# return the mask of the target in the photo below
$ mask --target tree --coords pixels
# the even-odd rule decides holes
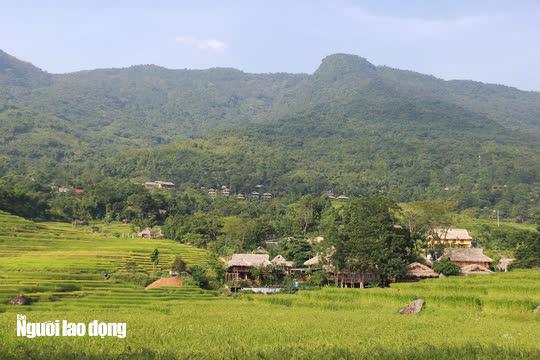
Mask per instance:
[[[444,258],[434,263],[433,270],[438,273],[442,274],[446,276],[458,275],[459,274],[461,270],[460,266],[451,263],[449,258]]]
[[[159,263],[159,251],[156,247],[156,249],[154,249],[150,256],[151,261],[153,265],[154,271],[155,273],[155,268]]]
[[[399,212],[399,207],[395,202],[385,197],[379,196],[375,197],[353,200],[336,213],[338,217],[328,235],[328,245],[334,249],[332,257],[333,264],[337,271],[348,271],[362,273],[370,271],[379,271],[383,285],[394,279],[405,270],[407,264],[414,260],[413,248],[414,244],[409,231],[397,225],[396,216]]]
[[[312,257],[313,257],[313,250],[311,246],[305,238],[301,237],[289,237],[280,241],[278,249],[273,253],[278,253],[285,257],[286,259],[294,262],[296,267],[297,266],[301,267],[305,261]]]
[[[526,268],[540,267],[540,225],[537,232],[532,233],[521,242],[518,246],[515,252],[516,257],[516,261],[511,267]]]
[[[171,265],[171,270],[180,273],[186,272],[188,271],[188,267],[186,263],[178,256],[176,256],[172,264]]]

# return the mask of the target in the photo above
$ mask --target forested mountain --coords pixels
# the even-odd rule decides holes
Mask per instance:
[[[464,207],[505,206],[515,214],[536,212],[538,205],[540,110],[540,93],[469,81],[445,81],[421,74],[377,66],[358,56],[339,54],[328,56],[313,74],[249,74],[233,69],[171,70],[152,65],[135,66],[123,69],[104,69],[65,74],[49,74],[0,52],[0,116],[2,175],[25,174],[57,184],[93,181],[106,177],[118,177],[141,181],[156,178],[172,180],[183,186],[212,186],[228,184],[238,191],[247,191],[260,182],[276,193],[305,194],[333,190],[353,195],[393,193],[402,201],[439,196],[453,197]],[[506,184],[505,190],[492,190]]]

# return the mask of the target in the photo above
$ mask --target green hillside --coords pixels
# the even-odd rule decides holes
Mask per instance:
[[[77,298],[79,303],[85,303],[96,297],[110,296],[112,300],[119,295],[126,301],[130,293],[135,298],[151,298],[144,290],[144,283],[149,280],[154,272],[167,274],[175,255],[179,256],[191,266],[206,264],[208,253],[204,250],[180,244],[169,240],[141,239],[135,236],[127,224],[93,224],[100,227],[100,233],[91,233],[89,226],[77,227],[67,223],[49,222],[34,222],[15,216],[0,212],[0,227],[3,231],[0,235],[0,279],[0,303],[5,304],[15,295],[23,293],[31,297],[41,306],[49,306],[51,302],[66,298]],[[154,269],[150,259],[150,254],[156,247],[160,251],[160,264]],[[183,296],[192,291],[194,295],[202,293],[198,289],[189,287],[170,296]],[[112,274],[111,279],[105,280],[103,276],[105,272]],[[4,310],[6,305],[0,305]]]
[[[501,86],[461,81],[445,81],[415,73],[375,66],[359,56],[338,54],[326,57],[314,74],[249,74],[234,69],[172,70],[150,65],[62,74],[47,74],[4,53],[0,53],[0,111],[1,155],[0,176],[27,175],[43,184],[83,184],[110,177],[144,181],[155,178],[166,178],[184,186],[215,186],[226,183],[238,191],[247,191],[257,184],[265,184],[274,193],[296,195],[330,190],[351,195],[393,194],[400,202],[445,196],[457,200],[462,208],[502,208],[508,216],[534,216],[537,212],[540,163],[539,140],[540,94]]]

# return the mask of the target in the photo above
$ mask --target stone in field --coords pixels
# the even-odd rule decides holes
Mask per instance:
[[[425,300],[423,299],[416,299],[404,307],[398,312],[403,315],[406,314],[418,314],[423,308],[425,304]]]
[[[27,297],[23,295],[18,295],[11,299],[9,303],[11,305],[29,305],[31,301],[30,298]]]

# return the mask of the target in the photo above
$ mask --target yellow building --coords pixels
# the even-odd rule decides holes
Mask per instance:
[[[449,247],[463,247],[470,248],[472,243],[472,238],[466,229],[451,228],[447,229],[435,229],[434,234],[429,236],[429,244],[430,248],[436,245],[443,245]]]

